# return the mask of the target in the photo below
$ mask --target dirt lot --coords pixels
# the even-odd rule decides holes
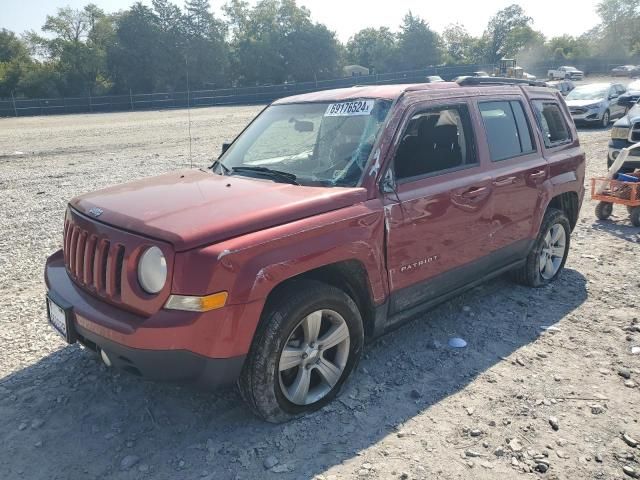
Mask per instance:
[[[233,388],[211,394],[180,386],[153,383],[106,369],[79,346],[65,346],[45,323],[43,267],[46,256],[61,246],[64,204],[76,194],[135,178],[188,166],[187,111],[13,119],[0,119],[0,431],[0,479],[182,479],[317,478],[508,479],[541,477],[551,479],[623,479],[640,472],[640,450],[623,442],[623,431],[640,442],[640,355],[631,355],[631,346],[640,346],[640,279],[637,266],[640,255],[640,231],[629,224],[625,209],[616,210],[612,222],[596,222],[591,201],[585,201],[565,273],[554,286],[532,291],[500,278],[445,304],[367,347],[363,362],[339,400],[312,416],[280,426],[266,424],[252,417]],[[193,166],[209,165],[225,139],[231,139],[260,108],[250,107],[193,110]],[[604,173],[608,131],[586,129],[579,134],[588,155],[588,177]],[[455,351],[446,345],[451,336],[462,336],[469,347]]]

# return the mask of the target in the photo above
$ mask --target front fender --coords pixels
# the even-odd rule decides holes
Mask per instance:
[[[384,273],[384,221],[382,206],[379,200],[375,199],[367,202],[245,235],[207,247],[177,254],[174,267],[173,293],[187,295],[203,295],[220,291],[229,291],[228,304],[243,304],[265,299],[276,286],[288,279],[317,268],[343,261],[354,260],[362,264],[368,275],[369,287],[375,304],[384,302],[388,292],[387,279]]]

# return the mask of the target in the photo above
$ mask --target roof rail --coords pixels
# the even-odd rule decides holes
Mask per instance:
[[[460,86],[498,85],[517,85],[540,86],[542,87],[547,86],[545,82],[535,80],[519,79],[504,77],[476,77],[471,76],[467,77],[461,78],[456,81]]]

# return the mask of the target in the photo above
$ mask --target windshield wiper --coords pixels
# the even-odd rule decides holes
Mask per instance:
[[[222,173],[222,175],[228,175],[231,173],[231,169],[230,169],[221,162],[219,161],[221,160],[217,160],[208,168],[212,170],[212,171],[216,170],[214,169],[219,166]]]
[[[290,173],[272,169],[264,167],[257,167],[241,166],[239,167],[234,167],[230,170],[234,173],[236,172],[240,173],[244,172],[251,173],[256,173],[267,176],[271,177],[271,178],[295,185],[299,185],[296,175]]]

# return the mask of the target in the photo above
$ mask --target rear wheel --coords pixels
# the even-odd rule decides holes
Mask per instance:
[[[244,366],[239,382],[240,393],[254,413],[270,422],[280,423],[320,408],[332,400],[356,365],[361,355],[364,337],[361,315],[354,301],[341,290],[320,282],[304,280],[292,283],[290,287],[280,291],[279,298],[265,313]]]
[[[596,217],[600,220],[606,220],[612,215],[613,207],[613,203],[601,201],[596,205],[595,211]]]
[[[554,281],[562,271],[566,262],[570,244],[570,236],[571,230],[569,221],[565,213],[557,209],[549,208],[545,213],[538,235],[524,265],[514,272],[514,279],[519,283],[533,287],[541,287]]]

